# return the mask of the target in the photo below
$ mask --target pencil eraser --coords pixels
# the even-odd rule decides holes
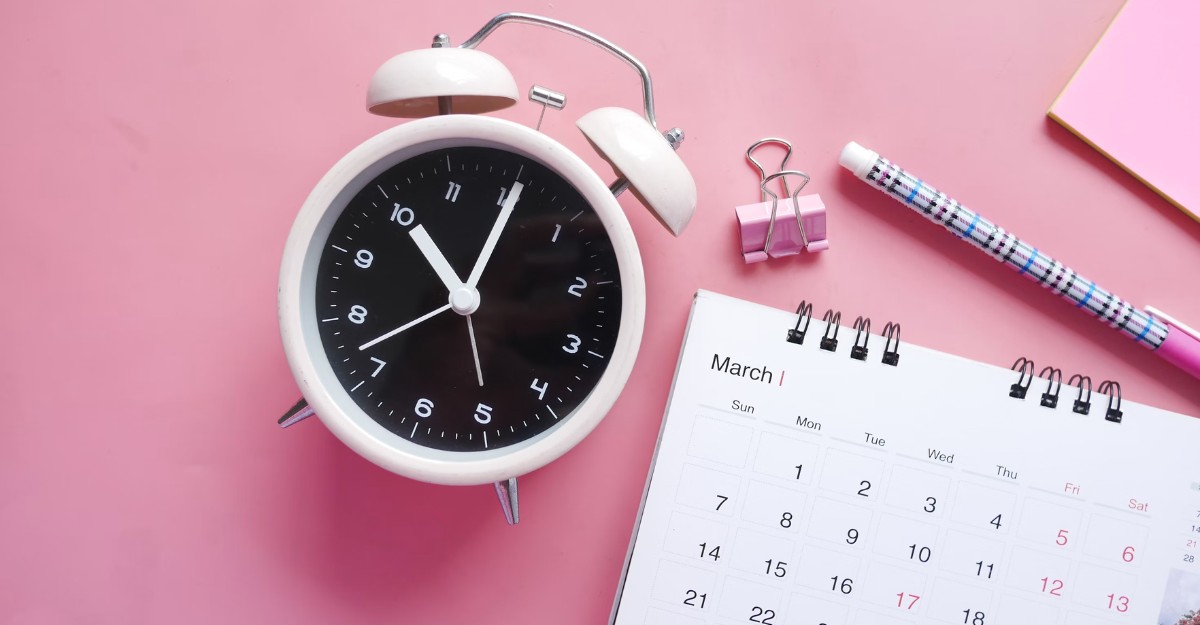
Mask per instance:
[[[868,149],[855,142],[851,141],[842,150],[839,157],[839,163],[844,167],[854,173],[855,177],[864,178],[879,157],[878,153]]]

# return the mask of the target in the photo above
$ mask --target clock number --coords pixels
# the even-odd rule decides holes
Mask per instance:
[[[361,249],[357,251],[355,259],[355,265],[361,268],[369,268],[373,262],[373,254],[369,250]]]
[[[359,324],[363,324],[368,313],[368,310],[364,307],[360,305],[355,305],[351,307],[351,311],[348,316],[348,318],[352,323]]]
[[[499,196],[496,202],[496,206],[503,206],[505,196],[507,192],[507,187],[501,187]]]
[[[562,227],[560,223],[555,225],[555,230],[552,236],[551,241],[552,243],[556,241]]]
[[[581,344],[581,338],[573,334],[568,334],[567,338],[570,344],[562,347],[563,351],[574,354],[578,352]]]
[[[537,378],[534,378],[531,384],[530,389],[538,392],[539,400],[544,399],[544,395],[548,388],[548,383],[543,383],[539,386]]]
[[[403,226],[411,225],[415,219],[415,214],[413,210],[406,207],[402,207],[399,203],[395,203],[390,219]]]
[[[431,400],[424,398],[417,400],[414,410],[415,414],[419,417],[426,418],[432,415],[432,411],[434,407],[434,404]]]
[[[382,371],[384,367],[387,363],[384,361],[374,357],[372,357],[369,359],[379,365],[371,375],[371,377],[375,377]]]
[[[587,281],[581,277],[577,277],[575,283],[568,287],[568,292],[577,297],[582,297],[582,290],[588,286]]]
[[[474,418],[478,423],[486,425],[491,422],[493,408],[485,404],[479,403],[475,411]]]
[[[448,200],[453,203],[455,203],[457,199],[459,192],[461,189],[461,185],[453,182],[449,182],[449,186],[446,194],[444,199]]]

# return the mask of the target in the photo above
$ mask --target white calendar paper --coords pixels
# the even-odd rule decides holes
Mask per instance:
[[[1093,394],[1088,416],[1071,411],[1078,389],[1063,384],[1056,409],[1039,404],[1047,381],[1034,379],[1025,400],[1008,397],[1017,373],[901,342],[897,366],[883,365],[884,338],[869,335],[865,361],[848,357],[857,333],[842,326],[835,352],[819,347],[826,326],[817,313],[802,345],[786,341],[797,315],[703,291],[696,297],[645,496],[612,619],[616,625],[898,625],[902,624],[1017,625],[1176,624],[1200,608],[1200,437],[1200,420],[1125,401],[1120,424],[1105,419],[1109,396]]]

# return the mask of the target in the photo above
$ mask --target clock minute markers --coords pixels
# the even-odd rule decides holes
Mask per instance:
[[[586,204],[569,185],[522,158],[473,147],[447,153],[439,150],[401,164],[372,180],[354,201],[362,201],[363,211],[346,211],[331,230],[318,274],[317,319],[341,317],[319,325],[325,351],[342,387],[367,416],[397,436],[423,447],[459,452],[501,449],[543,434],[584,404],[579,395],[594,386],[611,354],[603,341],[611,337],[604,312],[553,287],[560,274],[585,275],[589,281],[608,280],[615,268],[608,237],[595,216],[587,212],[568,222]],[[557,355],[564,335],[582,330],[596,332],[603,342],[584,341],[605,360],[578,350],[583,359]],[[371,309],[373,327],[344,323],[349,304],[363,304]],[[517,311],[530,306],[537,312],[537,326],[515,325]],[[436,310],[448,303],[457,316],[468,317],[461,326]],[[360,247],[375,255],[374,264],[352,263]],[[508,197],[516,179],[505,170],[525,178],[519,196]],[[380,363],[366,358],[373,355],[387,361],[384,375],[370,376]],[[490,306],[475,329],[482,294]],[[463,185],[456,204],[449,183],[450,178]],[[563,243],[582,246],[576,255],[563,254]],[[462,271],[475,272],[477,286],[470,288]],[[456,162],[465,172],[482,172],[457,180]],[[412,207],[400,217],[394,203]],[[482,376],[483,357],[488,356],[489,375]],[[473,418],[480,404],[493,409]],[[602,275],[592,273],[600,264]]]

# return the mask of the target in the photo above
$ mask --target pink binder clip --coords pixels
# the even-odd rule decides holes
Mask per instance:
[[[791,143],[779,138],[767,138],[754,143],[746,152],[747,159],[759,171],[761,179],[761,199],[760,203],[738,206],[735,210],[739,226],[742,251],[746,264],[796,254],[802,251],[816,252],[828,249],[825,207],[817,194],[800,197],[799,193],[810,180],[809,175],[801,171],[784,169],[792,151]],[[752,155],[752,151],[767,143],[777,143],[786,147],[787,152],[780,166],[782,170],[768,176]],[[782,200],[768,188],[769,182],[781,177],[785,196]],[[789,190],[785,176],[798,176],[804,179],[794,193]],[[793,212],[795,219],[777,220],[781,208]]]

